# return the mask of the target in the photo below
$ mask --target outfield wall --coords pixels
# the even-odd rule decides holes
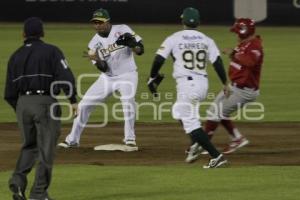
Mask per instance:
[[[234,20],[233,13],[233,0],[0,0],[0,21],[21,21],[30,16],[40,16],[44,21],[65,22],[85,22],[89,20],[92,12],[97,8],[103,7],[109,9],[114,22],[141,23],[177,23],[179,20],[179,16],[183,8],[189,6],[197,7],[201,13],[202,23],[207,24],[225,24],[230,23]],[[300,0],[268,0],[268,17],[264,24],[277,25],[300,25]]]

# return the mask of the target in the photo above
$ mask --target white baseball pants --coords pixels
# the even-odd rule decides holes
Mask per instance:
[[[120,99],[122,104],[124,116],[124,140],[135,140],[135,117],[136,109],[135,96],[137,88],[138,79],[138,75],[136,71],[131,72],[127,73],[117,76],[111,77],[103,73],[99,77],[91,86],[87,91],[78,106],[78,116],[74,119],[72,129],[69,135],[67,136],[65,141],[69,143],[79,143],[81,134],[84,128],[88,121],[90,114],[96,106],[104,102],[106,98],[110,96],[114,92],[118,91],[120,94]]]
[[[176,87],[177,91],[177,99],[172,109],[172,115],[174,119],[179,120],[183,123],[183,128],[187,134],[191,132],[196,129],[200,128],[201,126],[199,111],[200,103],[202,101],[206,98],[208,89],[208,81],[207,77],[200,75],[194,75],[189,78],[185,76],[176,79],[177,85]]]

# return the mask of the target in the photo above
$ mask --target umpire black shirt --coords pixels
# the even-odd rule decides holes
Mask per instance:
[[[6,101],[16,110],[16,106],[19,95],[25,94],[29,92],[43,91],[45,94],[50,95],[51,84],[55,81],[65,81],[65,83],[57,82],[61,84],[54,84],[53,90],[53,94],[58,95],[61,89],[63,89],[64,93],[68,96],[71,103],[76,103],[76,92],[74,76],[69,68],[62,52],[55,46],[45,43],[37,38],[29,38],[24,41],[24,45],[19,48],[10,58],[8,63],[6,84],[4,97]]]

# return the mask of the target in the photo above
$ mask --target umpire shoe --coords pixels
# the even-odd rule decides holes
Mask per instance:
[[[204,165],[203,168],[205,169],[214,168],[225,167],[228,162],[224,157],[223,154],[221,154],[216,158],[214,158],[210,159],[209,163],[208,165]]]
[[[199,159],[199,157],[201,153],[203,150],[201,146],[200,147],[198,143],[196,143],[191,146],[190,147],[187,151],[186,149],[187,158],[186,156],[185,162],[190,163],[192,163]]]
[[[63,148],[75,148],[79,147],[79,144],[77,143],[69,143],[66,141],[60,143],[56,146]]]
[[[13,200],[26,200],[25,196],[24,191],[21,190],[21,187],[18,186],[14,184],[10,184],[12,185],[9,185],[10,190],[13,192]]]
[[[244,137],[243,137],[239,139],[232,140],[229,144],[223,151],[224,154],[229,154],[234,152],[238,149],[248,144],[249,144],[249,140],[248,140]]]

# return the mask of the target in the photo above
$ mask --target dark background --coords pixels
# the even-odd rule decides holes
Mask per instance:
[[[113,22],[148,23],[178,23],[180,14],[183,8],[190,6],[197,7],[200,11],[202,24],[223,24],[232,23],[234,18],[233,13],[233,0],[0,0],[0,21],[5,22],[19,22],[30,16],[36,16],[41,17],[44,21],[61,22],[87,22],[91,17],[93,11],[101,7],[109,10]],[[293,7],[293,0],[268,0],[268,18],[262,23],[269,25],[300,25],[300,8]],[[300,5],[300,0],[298,1]]]

